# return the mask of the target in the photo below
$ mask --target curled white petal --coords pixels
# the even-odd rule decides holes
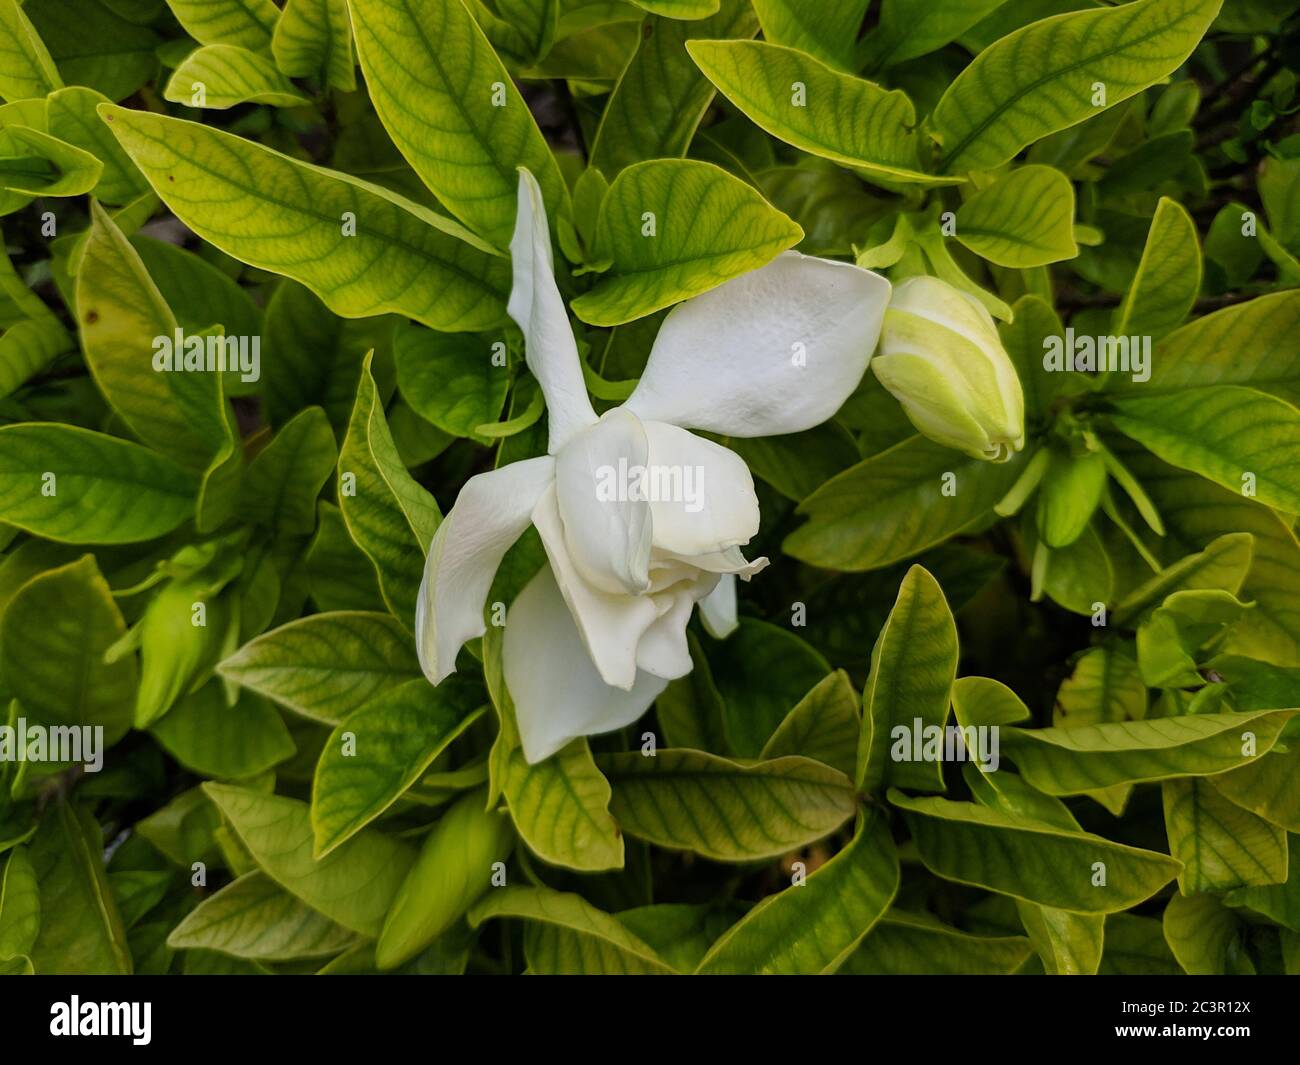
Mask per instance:
[[[549,567],[545,565],[516,598],[507,615],[503,647],[503,673],[514,704],[524,756],[531,765],[540,762],[577,738],[622,728],[642,715],[667,685],[667,680],[639,671],[628,691],[608,686],[595,669]]]
[[[592,585],[606,592],[639,595],[649,587],[648,566],[651,547],[651,504],[629,491],[630,471],[645,468],[649,449],[646,434],[636,416],[620,408],[608,412],[596,425],[572,437],[556,456],[556,492],[563,533],[573,564]]]
[[[724,574],[712,592],[698,603],[701,622],[710,635],[718,639],[724,639],[738,628],[736,578],[734,574]]]
[[[542,387],[548,414],[550,454],[555,454],[571,436],[597,421],[585,387],[579,355],[563,300],[555,282],[551,243],[541,189],[530,171],[520,168],[516,225],[510,246],[513,268],[513,284],[507,311],[524,333],[527,365]]]
[[[752,477],[743,459],[725,447],[664,422],[643,422],[649,445],[649,471],[659,484],[651,497],[654,548],[683,557],[719,552],[749,541],[759,530],[760,515]]]
[[[554,460],[548,455],[512,464],[471,478],[433,536],[426,562],[416,609],[416,645],[423,672],[435,686],[455,669],[456,652],[468,640],[484,634],[483,609],[492,581],[505,553],[527,528],[538,499],[553,482]]]
[[[542,495],[533,511],[532,520],[540,535],[556,582],[569,609],[594,667],[607,685],[630,691],[635,684],[637,646],[644,632],[658,617],[653,597],[607,592],[589,582],[574,564],[569,554],[554,487],[550,486]]]
[[[667,316],[654,343],[644,374],[626,405],[644,421],[659,421],[741,437],[777,435],[806,430],[831,418],[859,383],[876,345],[891,291],[887,279],[850,264],[785,252],[766,265],[681,304]]]

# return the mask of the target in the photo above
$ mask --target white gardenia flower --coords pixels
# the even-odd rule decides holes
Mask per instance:
[[[502,664],[527,762],[540,762],[576,738],[622,728],[642,715],[670,681],[691,671],[685,627],[697,602],[707,628],[720,637],[736,627],[735,577],[748,579],[768,564],[764,558],[747,561],[740,550],[759,530],[759,510],[749,469],[736,453],[687,431],[694,428],[743,438],[801,432],[830,418],[859,383],[877,342],[891,287],[883,277],[851,265],[787,252],[764,266],[677,306],[665,319],[638,385],[625,404],[597,417],[587,396],[577,347],[554,276],[551,244],[541,192],[532,174],[521,169],[516,227],[511,243],[514,277],[508,311],[524,332],[527,364],[543,390],[549,418],[549,453],[470,478],[432,540],[418,602],[415,632],[422,669],[435,686],[452,672],[460,646],[486,632],[483,606],[504,553],[532,523],[541,535],[548,561],[517,596],[506,617]]]

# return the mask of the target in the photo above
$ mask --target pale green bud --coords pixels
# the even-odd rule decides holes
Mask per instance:
[[[938,278],[917,275],[896,285],[887,311],[878,350],[870,364],[882,385],[901,403],[910,420],[922,434],[939,443],[981,459],[1004,463],[1024,445],[1024,403],[1021,385],[988,311],[977,300]]]

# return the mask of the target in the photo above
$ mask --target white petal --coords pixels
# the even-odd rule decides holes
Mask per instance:
[[[513,284],[507,311],[524,333],[527,365],[539,382],[545,397],[549,428],[549,450],[552,455],[577,432],[597,421],[583,379],[578,350],[560,292],[555,282],[550,238],[542,192],[531,172],[520,167],[517,220],[510,247],[513,267]]]
[[[741,437],[780,435],[804,430],[830,419],[857,386],[879,339],[883,316],[890,299],[890,284],[883,277],[849,264],[786,252],[758,270],[747,273],[678,306],[667,316],[654,343],[645,372],[626,405],[641,418]]]
[[[637,663],[639,669],[670,680],[685,676],[693,668],[686,632],[692,609],[697,601],[703,601],[719,582],[715,574],[699,574],[694,582],[677,585],[672,591],[655,597],[660,605],[660,617],[647,630],[638,646]]]
[[[456,503],[438,527],[431,542],[417,603],[416,618],[416,643],[421,666],[428,679],[436,685],[454,670],[457,651],[466,641],[484,634],[483,608],[492,580],[504,554],[526,529],[538,499],[553,482],[554,461],[549,455],[511,464],[471,478],[462,489]]]
[[[713,573],[735,576],[747,581],[768,567],[769,561],[764,555],[752,561],[746,560],[739,547],[730,547],[722,551],[697,554],[686,558],[668,553],[660,553],[660,566],[671,560],[681,560],[700,570]]]
[[[514,705],[525,758],[531,765],[542,761],[574,739],[625,727],[643,714],[667,685],[668,681],[644,672],[638,673],[630,691],[607,686],[594,668],[548,565],[543,567],[516,597],[508,613],[503,646],[503,671]]]
[[[663,422],[643,422],[649,445],[653,545],[656,549],[684,557],[721,551],[747,542],[758,532],[760,517],[752,477],[744,460],[729,449]]]
[[[532,520],[539,532],[561,593],[568,606],[591,661],[606,684],[631,691],[636,679],[636,648],[646,629],[656,620],[657,612],[652,597],[607,592],[587,581],[570,558],[557,503],[554,486],[545,491],[533,511]]]
[[[620,408],[608,412],[595,426],[576,435],[556,454],[556,494],[565,537],[573,563],[589,583],[606,592],[638,595],[648,590],[648,568],[651,545],[651,508],[645,498],[629,498],[629,471],[645,467],[649,449],[646,434],[636,416]]]
[[[700,620],[709,634],[718,639],[724,639],[738,628],[736,584],[735,574],[724,574],[718,584],[710,594],[699,602]]]

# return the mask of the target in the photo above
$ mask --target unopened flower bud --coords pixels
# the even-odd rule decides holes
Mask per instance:
[[[879,347],[870,364],[884,387],[899,400],[910,420],[922,434],[939,443],[981,459],[1004,463],[1024,445],[1024,403],[1021,385],[988,311],[970,296],[937,277],[917,276],[896,284],[885,318]]]

